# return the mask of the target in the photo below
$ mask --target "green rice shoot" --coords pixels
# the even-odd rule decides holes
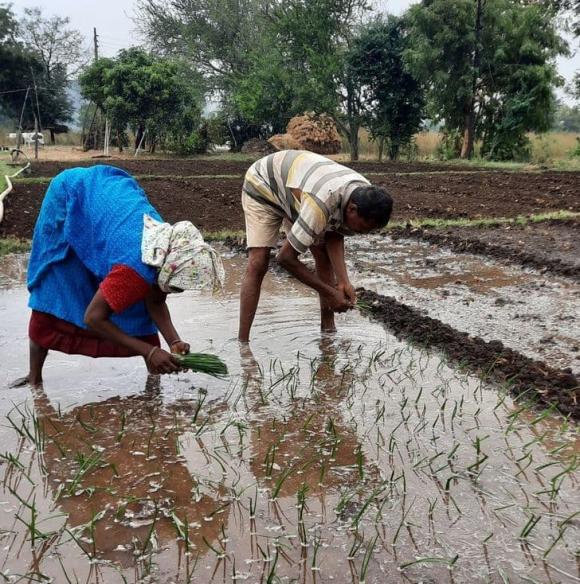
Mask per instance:
[[[198,353],[189,353],[184,355],[175,355],[182,366],[196,372],[204,373],[216,377],[224,377],[229,373],[226,364],[218,357],[212,354]]]

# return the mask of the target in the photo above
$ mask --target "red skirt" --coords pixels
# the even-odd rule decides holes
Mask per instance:
[[[29,325],[29,338],[45,349],[54,350],[68,354],[78,354],[96,358],[101,357],[127,357],[138,356],[139,354],[123,346],[102,338],[89,331],[49,314],[33,310]],[[145,342],[155,346],[160,346],[159,336],[156,334],[136,337]]]

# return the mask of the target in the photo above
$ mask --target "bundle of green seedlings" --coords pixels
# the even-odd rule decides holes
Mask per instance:
[[[189,353],[182,355],[175,355],[179,361],[182,367],[189,369],[193,371],[207,374],[216,377],[222,377],[228,374],[228,370],[226,364],[218,357],[212,354],[198,353]]]

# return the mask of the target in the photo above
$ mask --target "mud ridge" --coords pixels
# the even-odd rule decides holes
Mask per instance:
[[[534,254],[483,241],[476,238],[462,237],[453,234],[443,233],[437,233],[408,225],[404,227],[390,229],[388,235],[395,239],[412,239],[425,241],[434,244],[444,246],[458,253],[466,253],[487,256],[532,268],[571,278],[575,280],[580,280],[580,266],[570,265],[556,258],[541,257]]]
[[[508,385],[514,395],[535,398],[544,404],[557,407],[560,412],[577,420],[580,419],[580,388],[579,381],[570,370],[553,369],[543,362],[531,359],[518,352],[506,347],[499,341],[486,341],[455,329],[436,319],[423,315],[419,310],[400,303],[392,297],[384,296],[360,287],[357,292],[364,312],[385,324],[396,336],[419,346],[436,349],[444,353],[450,361],[469,367],[480,375],[495,382]]]

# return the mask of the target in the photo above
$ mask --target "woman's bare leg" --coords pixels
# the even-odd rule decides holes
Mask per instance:
[[[38,387],[42,385],[42,372],[45,361],[48,354],[48,349],[45,349],[30,339],[29,344],[29,374],[26,376],[18,379],[11,383],[9,387],[19,387],[30,384],[35,387]]]

